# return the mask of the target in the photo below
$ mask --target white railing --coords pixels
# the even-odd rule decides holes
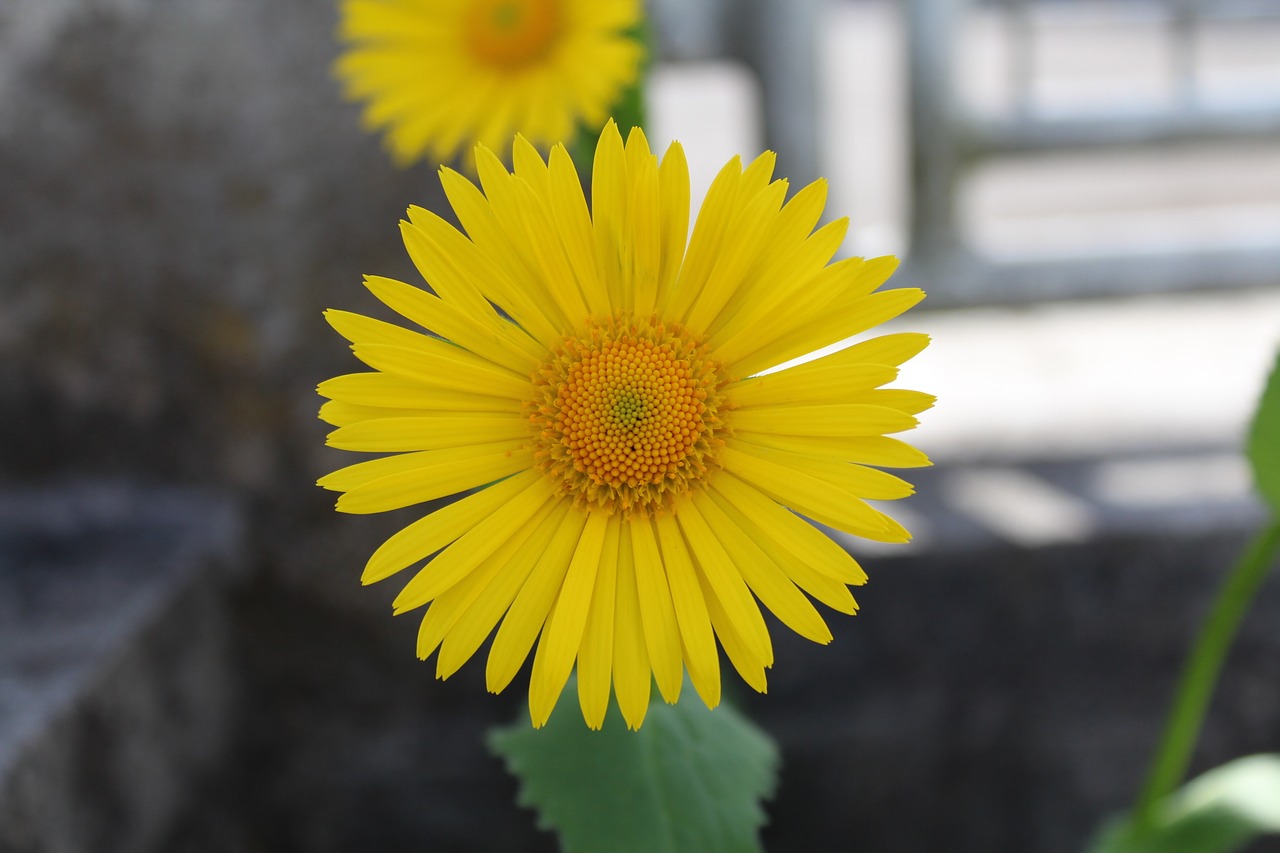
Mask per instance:
[[[1272,21],[1280,20],[1280,0],[1151,0],[1143,6],[1160,12],[1166,26],[1165,40],[1174,96],[1147,108],[1112,113],[1044,111],[1035,101],[1033,87],[1037,59],[1030,0],[992,0],[988,5],[1004,16],[1009,38],[1007,70],[1011,104],[1000,113],[981,112],[968,105],[958,83],[957,58],[962,19],[976,7],[974,0],[905,0],[911,124],[909,263],[913,276],[931,286],[932,305],[999,303],[1118,294],[1280,284],[1280,243],[1250,247],[1211,247],[1037,260],[995,262],[966,244],[959,219],[959,195],[966,176],[979,165],[1004,157],[1109,150],[1153,150],[1181,144],[1280,141],[1280,90],[1263,91],[1249,99],[1232,98],[1230,103],[1201,99],[1194,51],[1196,31],[1205,22],[1229,19]]]

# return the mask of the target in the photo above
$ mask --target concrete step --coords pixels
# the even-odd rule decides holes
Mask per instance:
[[[239,515],[228,499],[190,490],[149,488],[117,483],[81,483],[63,486],[0,492],[0,850],[10,853],[68,853],[155,850],[177,814],[187,808],[195,780],[224,760],[239,691],[230,663],[225,589],[229,580],[247,564]]]

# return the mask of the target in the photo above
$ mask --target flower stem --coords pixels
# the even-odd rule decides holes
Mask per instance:
[[[1203,626],[1183,671],[1171,714],[1155,759],[1135,808],[1131,825],[1135,836],[1142,836],[1153,826],[1161,802],[1181,782],[1184,777],[1224,660],[1240,624],[1280,547],[1280,517],[1274,517],[1255,538],[1230,573]]]

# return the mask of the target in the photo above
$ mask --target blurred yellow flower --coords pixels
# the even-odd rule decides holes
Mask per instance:
[[[580,125],[598,129],[625,88],[637,79],[644,51],[625,31],[640,22],[640,0],[341,0],[339,38],[348,46],[334,68],[349,98],[368,102],[362,119],[368,130],[384,130],[387,147],[398,164],[405,165],[424,157],[444,163],[478,143],[493,149],[504,148],[517,131],[542,148],[574,137]]]
[[[775,372],[761,372],[870,329],[915,305],[924,294],[913,288],[876,291],[897,265],[893,258],[831,260],[848,228],[843,218],[813,231],[826,201],[825,181],[810,184],[784,204],[787,181],[770,181],[775,157],[767,152],[745,168],[735,157],[713,181],[687,244],[690,196],[687,162],[678,142],[659,161],[638,129],[624,142],[610,121],[595,152],[590,214],[572,161],[560,145],[545,163],[529,142],[516,138],[511,174],[486,147],[476,151],[481,190],[455,171],[441,170],[442,182],[466,235],[425,209],[411,208],[401,230],[410,256],[434,292],[371,275],[365,283],[387,305],[431,335],[333,309],[325,316],[372,371],[341,376],[319,385],[334,448],[390,454],[338,470],[318,482],[341,493],[339,511],[370,514],[476,490],[397,532],[371,556],[362,580],[375,582],[431,557],[394,601],[397,614],[428,605],[419,634],[419,657],[438,651],[437,675],[448,678],[497,630],[488,657],[487,684],[496,693],[512,680],[536,643],[528,701],[534,725],[544,724],[576,663],[580,704],[588,725],[601,726],[612,688],[628,725],[638,729],[646,714],[652,676],[666,701],[677,700],[685,669],[708,707],[719,703],[721,684],[717,640],[747,684],[762,692],[773,649],[757,600],[797,633],[823,644],[832,636],[807,595],[845,614],[857,610],[848,586],[864,583],[865,573],[847,553],[799,515],[875,541],[906,542],[909,533],[863,499],[892,500],[912,493],[909,483],[870,466],[910,467],[930,464],[924,454],[888,434],[911,429],[933,396],[882,387],[929,339],[917,333],[886,334]]]

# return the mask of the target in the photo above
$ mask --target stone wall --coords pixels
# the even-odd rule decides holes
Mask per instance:
[[[220,774],[239,738],[244,690],[233,661],[234,623],[228,616],[228,589],[245,565],[241,520],[227,497],[176,489],[143,489],[126,484],[78,483],[51,488],[0,490],[0,851],[7,853],[123,853],[161,849],[174,821],[190,810],[200,779]]]
[[[72,471],[226,483],[275,499],[304,492],[324,464],[315,460],[323,426],[314,422],[314,383],[350,365],[344,346],[319,316],[325,306],[371,306],[359,283],[362,272],[408,276],[395,222],[409,203],[433,203],[438,182],[425,167],[397,172],[357,125],[357,109],[341,102],[328,70],[334,54],[334,4],[309,0],[8,0],[0,11],[0,268],[0,407],[5,413],[0,468],[9,477],[31,478]]]
[[[1079,853],[1103,820],[1130,804],[1155,746],[1180,663],[1220,575],[1243,543],[1237,533],[1108,538],[1085,544],[1029,550],[996,545],[935,551],[926,557],[875,559],[857,618],[830,616],[834,643],[818,648],[770,621],[776,656],[767,697],[753,694],[726,669],[726,693],[778,740],[784,754],[780,785],[762,836],[770,852],[863,850],[873,853]],[[445,683],[407,655],[417,620],[365,620],[332,606],[300,606],[295,592],[266,581],[244,592],[236,607],[242,687],[248,712],[234,756],[162,850],[188,853],[260,850],[290,853],[451,851],[533,853],[556,850],[554,837],[537,830],[535,814],[513,804],[514,784],[481,743],[487,728],[526,716],[523,676],[498,698],[484,693],[482,665],[469,665]],[[1273,625],[1280,610],[1280,583],[1271,582],[1246,621],[1222,679],[1193,768],[1195,773],[1244,754],[1275,750],[1280,741],[1280,686],[1274,677],[1280,642]],[[1277,853],[1280,843],[1274,838],[1249,847],[1250,853]],[[572,695],[554,713],[577,714]]]

